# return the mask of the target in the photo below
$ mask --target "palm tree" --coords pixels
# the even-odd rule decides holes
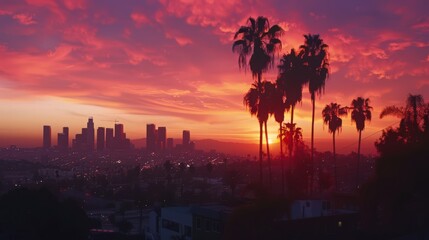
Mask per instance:
[[[302,90],[305,83],[305,77],[303,77],[304,70],[303,59],[303,51],[296,53],[294,49],[291,49],[291,52],[289,54],[285,54],[280,60],[279,71],[279,75],[277,79],[277,84],[279,88],[283,90],[283,93],[286,98],[285,106],[291,108],[291,119],[290,123],[293,124],[294,112],[295,107],[297,103],[302,101]]]
[[[331,104],[324,106],[326,107],[322,110],[322,114],[324,123],[328,125],[328,130],[331,134],[332,132],[333,140],[333,145],[334,167],[335,189],[337,189],[338,182],[337,179],[337,170],[336,155],[335,138],[335,134],[340,132],[342,125],[342,119],[339,117],[347,114],[347,108],[345,107],[341,107],[341,105],[336,103],[331,103]]]
[[[276,86],[276,85],[271,82],[267,81],[263,81],[262,84],[261,107],[267,110],[270,115],[275,115],[276,121],[283,121],[279,115],[284,114],[283,97],[281,93]],[[272,183],[271,159],[269,147],[267,124],[268,116],[263,115],[266,117],[264,123],[267,152],[267,156],[269,171],[269,180],[270,186]]]
[[[327,51],[328,45],[324,43],[318,34],[313,35],[309,33],[308,35],[304,35],[305,39],[305,43],[301,47],[305,53],[304,58],[307,70],[306,78],[307,78],[309,85],[309,91],[311,96],[312,106],[312,117],[311,140],[311,163],[314,164],[314,130],[315,108],[315,99],[316,95],[321,95],[324,90],[326,80],[328,76],[329,72],[329,60]]]
[[[261,184],[263,179],[262,166],[262,139],[263,127],[265,124],[265,129],[267,133],[267,128],[266,124],[269,116],[270,110],[268,91],[265,91],[265,87],[272,83],[265,81],[260,84],[256,82],[252,84],[252,86],[245,95],[243,101],[244,105],[248,108],[252,116],[255,115],[257,116],[259,122],[260,134],[260,143],[259,148],[260,156],[259,160],[260,164],[260,178]],[[268,138],[266,133],[267,149],[267,153],[269,157]]]
[[[407,98],[405,107],[389,106],[383,109],[380,115],[380,118],[390,115],[395,116],[401,118],[401,130],[406,132],[411,142],[415,142],[423,131],[424,120],[427,113],[428,105],[424,101],[422,95],[415,95],[409,94]]]
[[[358,153],[357,168],[357,187],[359,184],[359,172],[361,141],[361,134],[365,127],[365,122],[366,120],[370,121],[372,116],[371,111],[373,108],[369,105],[370,101],[368,98],[365,99],[361,97],[357,97],[359,98],[353,100],[350,107],[351,111],[351,120],[356,123],[356,127],[358,132],[359,132]]]
[[[285,105],[283,90],[281,89],[280,88],[278,84],[276,84],[275,87],[274,95],[272,99],[273,101],[271,107],[272,105],[272,110],[276,122],[279,123],[279,133],[278,137],[280,138],[280,157],[282,172],[282,193],[284,194],[285,187],[284,183],[285,175],[285,168],[283,152],[283,143],[282,138],[283,134],[282,127],[284,120],[284,113],[287,108],[286,103]]]
[[[278,38],[283,32],[282,28],[277,25],[270,26],[268,19],[260,15],[256,20],[251,17],[248,20],[246,26],[241,26],[234,36],[234,42],[232,48],[233,52],[237,52],[239,54],[238,63],[240,68],[246,69],[249,64],[253,77],[257,79],[257,87],[256,91],[258,95],[262,94],[262,73],[268,70],[268,68],[272,65],[275,53],[281,50],[281,40]],[[260,139],[259,158],[261,164],[262,162],[262,124],[260,121]],[[250,62],[246,61],[248,56],[250,56]],[[262,168],[260,179],[262,184]]]
[[[296,127],[296,123],[285,123],[283,126],[283,139],[284,143],[288,146],[289,156],[291,156],[293,151],[293,145],[302,142],[302,128],[298,127]]]

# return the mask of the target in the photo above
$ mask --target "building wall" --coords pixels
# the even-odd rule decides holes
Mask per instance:
[[[192,239],[192,215],[190,211],[190,207],[170,207],[161,209],[161,214],[159,227],[161,240],[171,240],[175,236],[187,236],[186,239]]]

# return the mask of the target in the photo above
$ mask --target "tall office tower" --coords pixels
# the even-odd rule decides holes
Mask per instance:
[[[64,148],[66,148],[66,150],[69,146],[69,128],[67,127],[63,127],[64,142],[63,143]]]
[[[97,132],[97,151],[103,151],[105,147],[105,128],[103,127],[98,127]]]
[[[183,130],[182,143],[184,147],[185,147],[189,146],[190,142],[190,131],[188,130]]]
[[[166,146],[166,127],[158,127],[157,134],[157,141],[158,149],[165,150]]]
[[[117,140],[121,140],[125,139],[124,127],[123,124],[115,124],[115,137]]]
[[[43,127],[43,148],[50,148],[51,146],[51,126],[46,125],[44,126]]]
[[[112,149],[113,145],[114,133],[113,128],[106,128],[106,149]]]
[[[94,149],[95,136],[95,132],[93,119],[91,116],[88,120],[87,125],[87,146],[89,151],[93,151]]]
[[[166,143],[167,141],[167,145],[166,148],[170,150],[174,148],[174,142],[173,138],[167,138]]]
[[[148,151],[155,151],[156,149],[156,128],[155,124],[147,124],[147,130],[146,143],[146,147]]]
[[[63,127],[63,131],[62,133],[58,133],[57,144],[58,148],[62,150],[64,150],[68,149],[69,134],[69,130],[68,127]]]

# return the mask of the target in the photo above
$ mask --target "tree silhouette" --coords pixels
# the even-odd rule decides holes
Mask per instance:
[[[370,121],[372,116],[371,111],[373,109],[369,104],[370,100],[367,98],[365,99],[361,97],[357,97],[359,98],[352,100],[351,107],[350,105],[351,113],[351,120],[356,123],[356,128],[359,133],[358,151],[357,168],[357,186],[359,186],[360,176],[359,177],[360,165],[360,160],[361,138],[361,134],[365,127],[365,121]]]
[[[280,155],[282,178],[282,192],[284,195],[285,185],[284,187],[285,175],[285,167],[283,149],[283,143],[282,138],[283,134],[282,127],[284,120],[284,113],[286,109],[286,103],[285,105],[283,90],[279,88],[279,84],[276,84],[275,90],[273,94],[272,103],[272,110],[276,122],[279,123],[279,133],[278,137],[280,140]]]
[[[301,47],[305,53],[304,56],[304,60],[306,64],[307,71],[306,72],[306,77],[308,81],[310,96],[311,94],[312,108],[312,117],[311,140],[311,163],[314,164],[314,130],[315,108],[315,99],[316,95],[321,95],[324,90],[326,80],[329,74],[329,60],[327,51],[328,45],[324,43],[318,34],[313,35],[309,33],[308,35],[304,35],[305,39],[305,43]]]
[[[302,101],[302,94],[303,86],[305,83],[305,79],[306,79],[304,75],[305,71],[304,65],[303,58],[304,51],[301,50],[298,54],[294,49],[291,49],[290,53],[284,55],[280,60],[280,65],[278,66],[279,74],[277,80],[277,86],[282,92],[286,100],[284,106],[285,104],[285,109],[291,109],[291,118],[290,123],[293,124],[294,122],[294,110],[297,103]],[[289,142],[289,147],[293,148],[293,142]],[[289,160],[291,157],[292,149],[289,152]],[[280,136],[283,136],[282,132],[280,132]]]
[[[293,146],[302,143],[302,128],[298,127],[296,127],[296,123],[284,123],[283,128],[283,140],[284,142],[288,147],[289,156],[291,157],[294,149]]]
[[[234,39],[235,40],[232,47],[233,52],[235,52],[239,54],[238,62],[239,68],[247,69],[248,64],[249,65],[254,78],[257,78],[257,85],[256,93],[260,95],[262,92],[262,73],[268,70],[268,68],[272,65],[275,53],[281,49],[281,42],[279,38],[283,31],[281,27],[277,25],[270,26],[268,19],[260,15],[256,20],[251,17],[248,20],[246,26],[241,26],[235,34]],[[262,166],[262,122],[259,120],[260,128],[260,137],[259,160]],[[261,165],[260,180],[262,184],[262,167]],[[249,62],[247,60],[247,56],[251,56]]]
[[[376,233],[381,236],[397,236],[426,231],[429,227],[428,219],[429,215],[429,189],[426,185],[429,181],[429,149],[429,140],[427,136],[429,109],[429,105],[425,104],[421,95],[409,95],[405,107],[390,106],[385,108],[380,115],[381,117],[392,115],[400,117],[401,121],[398,127],[385,129],[375,145],[380,155],[376,160],[375,175],[363,187],[361,192],[362,200],[361,214],[366,225],[362,229]]]
[[[269,149],[267,129],[267,121],[272,108],[271,101],[272,103],[273,94],[272,92],[275,87],[272,83],[267,81],[263,81],[260,85],[256,82],[252,84],[252,86],[245,95],[243,99],[244,104],[249,110],[252,115],[256,115],[258,119],[260,128],[260,133],[264,132],[263,131],[263,126],[265,126],[265,134],[266,138],[267,150],[269,169],[269,177],[271,183],[271,165]],[[262,183],[262,157],[261,155],[259,160],[260,164],[260,180]],[[260,153],[262,153],[262,134],[260,134]]]
[[[415,142],[419,139],[419,135],[423,134],[423,127],[425,119],[425,116],[427,116],[428,105],[424,101],[422,95],[415,95],[409,94],[407,98],[405,107],[389,106],[383,109],[380,115],[380,118],[391,115],[401,118],[400,130],[408,133],[408,141]]]
[[[345,107],[341,107],[341,105],[336,103],[329,103],[331,104],[324,106],[326,107],[322,110],[322,114],[324,123],[328,125],[328,130],[331,134],[332,132],[333,140],[333,145],[334,167],[335,189],[337,189],[338,185],[337,172],[336,151],[335,138],[335,134],[340,132],[342,125],[342,119],[339,117],[347,114],[347,108]]]

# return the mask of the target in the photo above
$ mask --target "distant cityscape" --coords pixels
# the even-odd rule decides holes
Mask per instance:
[[[81,129],[81,133],[76,134],[70,145],[69,142],[69,127],[63,127],[62,132],[57,134],[57,143],[54,147],[52,143],[52,131],[50,125],[43,125],[43,148],[48,149],[55,148],[61,151],[68,151],[70,148],[74,151],[83,152],[87,152],[111,150],[127,150],[135,148],[128,137],[127,139],[124,129],[124,125],[120,123],[115,123],[113,128],[98,127],[95,135],[94,119],[90,117],[87,123],[87,127]],[[186,151],[191,151],[195,149],[195,143],[191,139],[189,130],[183,130],[182,137],[182,143],[174,145],[174,138],[167,138],[167,128],[164,126],[157,128],[155,124],[151,123],[146,125],[146,150],[150,152],[156,152],[176,149]]]

